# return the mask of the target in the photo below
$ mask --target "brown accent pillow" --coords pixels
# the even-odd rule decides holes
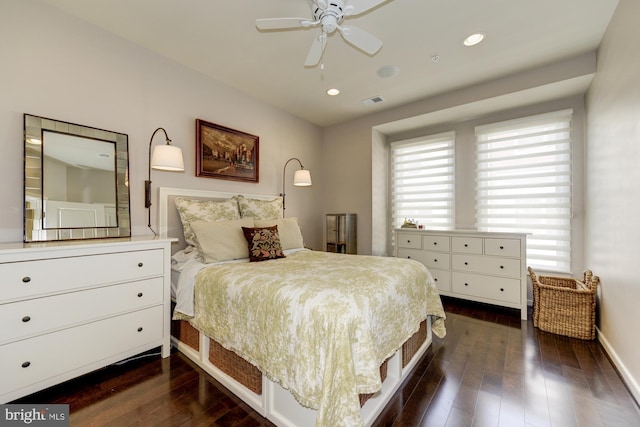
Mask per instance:
[[[281,245],[277,226],[273,226],[271,227],[256,227],[252,228],[242,227],[243,232],[248,244],[249,256],[250,262],[255,262],[281,258],[285,257]]]

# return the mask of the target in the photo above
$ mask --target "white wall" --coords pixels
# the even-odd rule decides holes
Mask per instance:
[[[586,97],[587,127],[586,168],[587,172],[586,195],[586,263],[601,279],[599,303],[599,321],[600,339],[608,348],[609,352],[634,393],[637,401],[640,401],[640,341],[638,331],[640,324],[640,281],[637,269],[640,252],[640,57],[640,32],[638,22],[640,15],[640,3],[636,0],[621,0],[598,52],[597,75]]]
[[[182,173],[152,171],[153,201],[157,201],[157,188],[161,186],[194,188],[254,194],[279,194],[282,190],[282,167],[289,157],[298,157],[314,176],[314,186],[307,188],[287,186],[287,216],[298,216],[307,244],[314,248],[321,248],[323,218],[316,207],[322,188],[320,177],[322,130],[318,127],[239,92],[209,78],[79,20],[37,0],[2,0],[0,7],[0,132],[0,173],[3,181],[0,187],[0,242],[22,241],[23,206],[23,113],[27,113],[129,134],[132,227],[135,235],[148,235],[143,184],[147,174],[149,138],[157,127],[164,127],[175,144],[183,149],[186,171]],[[196,117],[260,136],[260,175],[258,184],[195,177],[195,121]],[[158,203],[153,203],[152,224],[156,223]],[[291,164],[287,171],[291,183],[294,168]],[[162,143],[162,137],[158,136],[154,144]]]

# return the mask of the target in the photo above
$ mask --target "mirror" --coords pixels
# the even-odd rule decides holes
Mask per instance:
[[[24,242],[125,237],[130,237],[130,204],[128,184],[128,135],[65,122],[24,114],[24,193],[25,197],[24,216]]]

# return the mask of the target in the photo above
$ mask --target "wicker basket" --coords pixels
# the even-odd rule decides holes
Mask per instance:
[[[570,278],[551,276],[538,276],[529,266],[528,270],[533,284],[534,305],[533,316],[534,326],[544,331],[566,336],[592,341],[595,337],[595,316],[597,287],[599,280],[598,276],[594,276],[590,270],[583,271],[583,282]]]

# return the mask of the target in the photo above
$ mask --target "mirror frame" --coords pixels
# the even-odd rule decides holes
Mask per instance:
[[[23,241],[27,243],[33,242],[90,239],[131,237],[130,213],[129,171],[128,148],[128,135],[120,133],[27,114],[25,112],[24,117],[24,201],[23,224]],[[42,144],[44,131],[52,131],[86,138],[102,140],[115,143],[116,157],[115,162],[116,210],[117,226],[54,228],[43,228],[43,153],[42,146],[29,142],[37,138]]]

